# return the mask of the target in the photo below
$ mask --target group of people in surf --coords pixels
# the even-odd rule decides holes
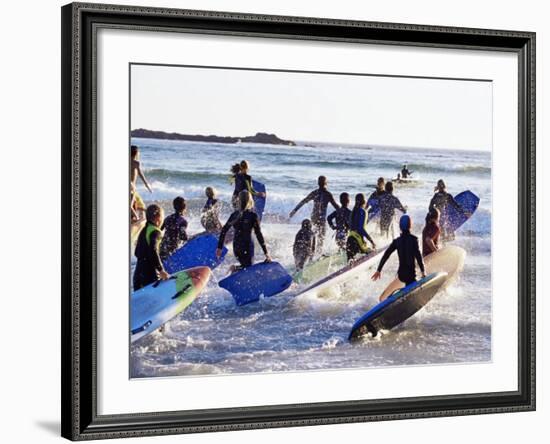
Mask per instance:
[[[349,208],[351,199],[349,193],[341,193],[338,204],[329,189],[326,176],[318,176],[318,187],[301,200],[289,214],[289,220],[307,203],[312,202],[313,206],[310,219],[304,219],[294,241],[293,248],[296,269],[300,270],[317,254],[322,252],[328,224],[335,233],[335,239],[339,248],[346,253],[348,261],[352,261],[360,254],[367,254],[377,248],[367,229],[367,221],[375,208],[379,208],[379,229],[382,237],[389,237],[396,209],[403,213],[399,223],[401,235],[393,240],[385,252],[373,280],[378,279],[385,263],[392,252],[397,249],[400,263],[398,273],[400,280],[407,284],[416,279],[415,260],[424,275],[424,267],[422,256],[438,250],[440,236],[444,239],[452,239],[453,233],[445,230],[446,224],[439,219],[447,205],[461,209],[459,205],[447,191],[443,180],[439,180],[430,203],[425,226],[422,233],[422,255],[419,247],[418,238],[411,234],[412,220],[406,213],[407,209],[393,193],[393,184],[382,177],[378,179],[376,188],[367,200],[364,193],[356,194],[353,210]],[[183,245],[188,239],[187,231],[188,223],[184,216],[187,206],[185,199],[179,195],[173,200],[174,213],[165,218],[162,208],[155,203],[146,207],[136,188],[136,181],[139,176],[150,193],[152,189],[143,174],[139,160],[139,148],[131,146],[131,156],[130,212],[133,223],[145,219],[145,225],[139,234],[135,250],[137,263],[133,279],[134,290],[169,276],[163,268],[162,261]],[[256,237],[268,263],[271,259],[261,228],[260,219],[254,208],[254,196],[265,197],[265,193],[254,190],[248,161],[244,160],[230,167],[231,178],[234,188],[231,203],[233,211],[224,225],[220,220],[221,203],[214,188],[210,187],[205,188],[206,202],[201,212],[201,223],[207,233],[219,234],[216,255],[220,257],[226,240],[231,231],[234,255],[239,263],[233,271],[253,265],[254,251],[253,232]],[[327,216],[328,204],[334,206],[334,211]]]

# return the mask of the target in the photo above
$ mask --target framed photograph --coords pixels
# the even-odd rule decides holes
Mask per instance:
[[[62,7],[62,436],[77,440],[522,411],[535,409],[535,34],[526,32],[74,3]]]

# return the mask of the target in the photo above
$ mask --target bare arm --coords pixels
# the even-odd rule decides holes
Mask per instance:
[[[148,191],[152,193],[152,190],[149,184],[142,171],[141,166],[142,165],[138,164],[137,169],[138,174]]]

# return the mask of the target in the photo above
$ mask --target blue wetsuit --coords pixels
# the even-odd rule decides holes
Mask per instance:
[[[352,211],[346,207],[341,207],[330,214],[327,218],[328,225],[334,230],[336,231],[336,242],[339,248],[345,249],[346,240],[350,226],[350,220]]]
[[[361,207],[355,207],[351,213],[350,222],[350,230],[346,245],[346,249],[348,260],[352,259],[359,253],[367,253],[367,246],[365,240],[366,239],[373,244],[373,240],[365,229],[367,221],[367,213],[365,209]]]

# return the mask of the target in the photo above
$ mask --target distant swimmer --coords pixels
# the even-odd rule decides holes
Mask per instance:
[[[429,209],[436,208],[440,213],[440,218],[441,236],[443,241],[454,240],[455,236],[454,232],[450,227],[446,215],[448,213],[444,210],[450,205],[462,212],[463,210],[459,203],[457,203],[451,194],[446,191],[446,184],[441,178],[434,189],[434,195],[431,200],[429,205]]]
[[[211,187],[206,187],[205,193],[207,200],[201,212],[201,219],[200,217],[201,224],[206,231],[212,233],[219,233],[222,228],[222,224],[219,218],[220,212],[220,207],[221,203],[217,198],[217,192],[215,188]]]
[[[365,254],[369,252],[369,249],[366,243],[367,239],[371,244],[373,249],[375,249],[376,245],[366,230],[367,219],[366,204],[366,200],[363,193],[358,193],[355,198],[355,205],[351,213],[350,220],[350,229],[347,240],[346,247],[347,259],[349,261],[354,259],[356,255],[360,253]]]
[[[370,195],[367,201],[367,207],[369,215],[373,213],[375,208],[379,208],[379,202],[381,197],[386,193],[385,188],[385,179],[382,177],[378,177],[377,182],[376,189]]]
[[[252,232],[253,230],[259,243],[265,255],[267,263],[271,261],[260,226],[258,215],[253,211],[254,203],[251,193],[246,190],[242,190],[238,196],[238,210],[232,213],[221,231],[216,252],[217,258],[221,257],[226,235],[230,228],[234,228],[233,248],[234,254],[240,264],[240,268],[245,268],[253,265],[254,251],[254,244],[252,238]]]
[[[238,210],[239,204],[239,193],[244,190],[248,191],[252,196],[265,197],[265,193],[255,191],[253,187],[252,180],[251,176],[248,174],[250,167],[248,161],[242,160],[239,164],[235,164],[231,167],[232,179],[234,183],[234,190],[232,200],[233,208]]]
[[[426,217],[426,224],[422,232],[422,253],[424,257],[436,251],[440,248],[439,241],[441,230],[439,223],[440,216],[440,212],[436,208],[432,208],[429,212]]]
[[[313,258],[315,251],[315,245],[316,241],[311,222],[309,219],[304,219],[302,222],[301,228],[296,235],[293,246],[293,253],[296,269],[298,271],[302,270],[305,264]]]
[[[332,230],[335,230],[335,238],[337,246],[342,250],[346,250],[346,243],[350,225],[351,210],[348,208],[350,201],[350,197],[348,193],[345,192],[340,194],[340,200],[341,208],[337,209],[327,217],[327,221]]]
[[[130,178],[131,200],[131,210],[132,216],[136,220],[141,219],[145,213],[146,207],[144,202],[137,190],[137,177],[139,176],[142,181],[149,192],[152,193],[152,189],[141,169],[141,164],[139,160],[140,155],[139,148],[135,145],[131,145],[131,167]]]
[[[377,281],[381,276],[382,269],[392,253],[397,250],[399,260],[398,275],[399,280],[405,284],[405,286],[410,284],[416,281],[416,268],[415,261],[421,270],[422,277],[425,277],[425,268],[422,256],[420,252],[418,238],[411,234],[412,221],[409,215],[403,215],[400,219],[400,224],[401,235],[394,239],[383,255],[376,272],[372,275],[372,280]]]
[[[162,233],[160,229],[163,219],[164,213],[161,207],[155,204],[147,206],[146,213],[146,218],[147,222],[144,228],[140,232],[135,250],[135,254],[137,262],[133,277],[133,290],[135,291],[154,282],[159,279],[164,280],[168,279],[169,275],[164,269],[159,253],[159,247],[162,237]]]
[[[183,245],[188,240],[187,231],[188,223],[184,216],[187,205],[185,199],[179,195],[173,201],[174,213],[166,217],[161,227],[163,233],[163,237],[160,246],[160,256],[162,260],[166,259]]]
[[[402,204],[398,198],[393,195],[393,183],[390,181],[385,184],[385,193],[381,196],[379,201],[381,217],[380,218],[380,227],[381,235],[388,237],[389,235],[389,230],[395,216],[395,209],[399,210],[404,213],[408,210]]]
[[[404,164],[402,169],[401,172],[401,178],[404,179],[408,178],[412,175],[412,171],[409,170],[406,164]]]
[[[299,209],[308,202],[313,201],[313,207],[311,215],[311,220],[315,231],[317,235],[317,248],[318,252],[322,252],[323,245],[326,231],[326,223],[327,209],[329,202],[335,209],[339,209],[340,207],[336,202],[331,192],[329,192],[327,188],[329,182],[325,176],[318,176],[318,188],[310,193],[301,201],[297,205],[289,214],[289,218],[292,218]]]

